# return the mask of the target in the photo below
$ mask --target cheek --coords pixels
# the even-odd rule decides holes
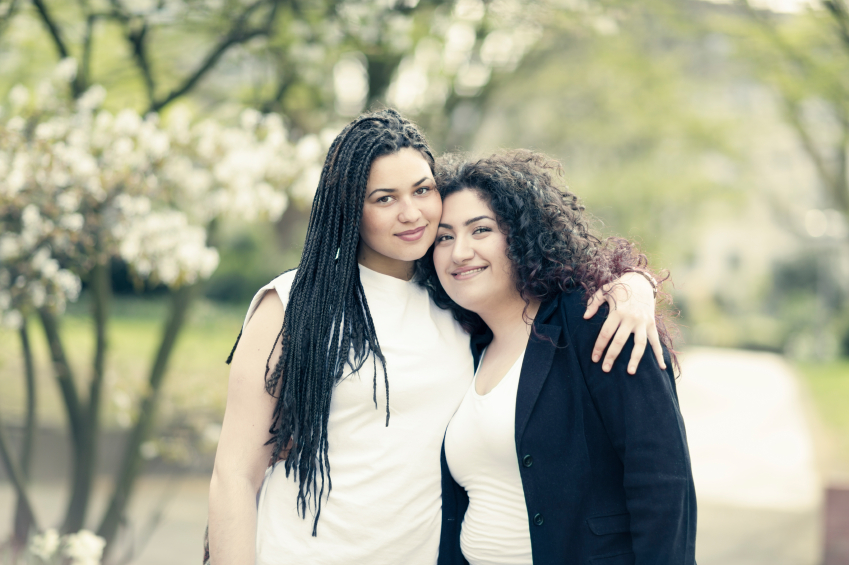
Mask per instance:
[[[382,218],[378,210],[368,207],[363,210],[360,227],[360,237],[369,240],[379,236],[382,231]]]
[[[434,247],[433,260],[437,276],[443,288],[447,287],[448,283],[452,282],[452,277],[446,273],[450,262],[450,250],[446,245]]]
[[[446,268],[451,255],[448,251],[447,246],[443,245],[435,245],[433,255],[433,262],[438,275],[442,277],[442,272]]]

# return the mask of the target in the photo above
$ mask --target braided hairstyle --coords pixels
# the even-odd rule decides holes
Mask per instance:
[[[357,258],[361,217],[371,165],[375,159],[408,147],[418,150],[434,170],[434,160],[424,136],[417,127],[394,110],[388,109],[363,115],[346,126],[336,138],[328,151],[312,206],[304,248],[291,289],[282,327],[274,343],[282,342],[282,352],[271,370],[271,354],[266,362],[266,391],[277,399],[270,429],[272,436],[268,443],[274,445],[272,460],[284,459],[287,478],[291,471],[299,485],[298,508],[304,519],[309,498],[316,509],[312,535],[316,536],[326,478],[328,495],[331,489],[327,428],[333,387],[343,376],[344,367],[348,362],[352,372],[359,371],[371,354],[374,374],[374,403],[377,410],[377,360],[381,360],[386,390],[386,425],[389,426],[389,386],[386,365],[360,279]]]

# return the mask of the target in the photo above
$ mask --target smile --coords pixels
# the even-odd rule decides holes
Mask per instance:
[[[422,236],[427,226],[422,226],[422,227],[407,231],[395,234],[396,236],[405,241],[411,242],[419,240]]]
[[[457,280],[465,280],[473,277],[487,269],[489,267],[483,266],[484,267],[479,267],[463,269],[450,274]]]

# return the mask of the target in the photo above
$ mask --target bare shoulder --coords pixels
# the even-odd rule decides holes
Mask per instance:
[[[231,366],[231,374],[240,373],[245,369],[251,372],[261,365],[264,373],[265,363],[272,351],[272,346],[279,353],[280,346],[277,339],[283,325],[285,313],[285,307],[275,289],[269,289],[264,294],[255,310],[245,326],[234,354]]]

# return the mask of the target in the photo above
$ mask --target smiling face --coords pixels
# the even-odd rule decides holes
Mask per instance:
[[[512,265],[507,255],[507,236],[499,230],[494,212],[474,189],[465,189],[448,196],[443,203],[443,213],[439,224],[433,256],[434,264],[440,282],[450,298],[463,308],[480,314],[485,311],[498,309],[501,305],[514,301],[518,293],[514,281]]]
[[[412,272],[413,262],[423,257],[434,240],[442,208],[441,198],[436,190],[431,168],[420,152],[412,148],[403,148],[397,152],[379,157],[373,161],[368,179],[361,223],[358,262],[369,269],[399,278],[408,279]]]

